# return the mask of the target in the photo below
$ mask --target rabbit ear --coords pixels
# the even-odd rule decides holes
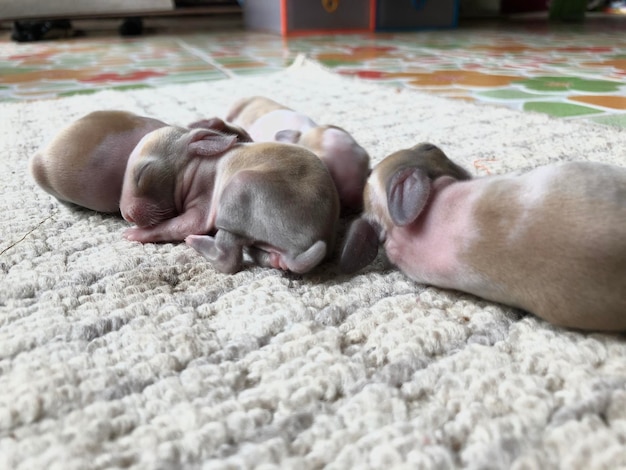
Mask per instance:
[[[397,171],[392,175],[387,184],[387,203],[390,216],[395,225],[401,226],[405,226],[415,221],[425,206],[429,196],[431,188],[431,181],[426,171],[420,168],[413,167],[409,167]]]
[[[192,123],[188,125],[188,128],[193,129],[208,129],[213,130],[230,135],[236,135],[239,142],[252,142],[252,140],[248,133],[241,127],[228,123],[218,117],[211,117],[213,118],[203,119]]]
[[[237,143],[237,136],[233,135],[225,135],[212,130],[199,128],[192,131],[192,138],[188,145],[189,155],[193,157],[213,157],[221,155]]]
[[[341,271],[347,274],[355,272],[363,268],[372,262],[376,257],[378,253],[379,240],[377,232],[370,222],[362,218],[353,221],[348,230],[341,249],[339,264]]]
[[[301,136],[301,132],[296,130],[287,129],[279,131],[275,134],[274,138],[277,142],[294,143],[298,143]]]

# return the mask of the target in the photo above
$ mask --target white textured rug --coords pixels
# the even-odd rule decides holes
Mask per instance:
[[[123,219],[65,208],[35,186],[27,173],[27,158],[64,124],[94,109],[120,108],[181,124],[223,112],[235,98],[253,93],[266,95],[311,115],[316,121],[333,123],[350,130],[376,161],[392,151],[427,140],[441,146],[450,156],[478,175],[532,167],[557,160],[588,159],[626,165],[626,134],[618,130],[466,103],[337,77],[307,62],[275,75],[125,92],[108,92],[50,101],[0,105],[0,469],[93,469],[334,468],[609,469],[626,468],[626,339],[622,336],[576,333],[552,327],[536,318],[463,294],[417,285],[379,260],[356,277],[339,276],[331,263],[304,278],[291,278],[275,270],[255,268],[233,275],[220,275],[185,244],[142,245],[122,240]]]

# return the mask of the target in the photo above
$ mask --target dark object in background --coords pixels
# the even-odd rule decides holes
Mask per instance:
[[[375,12],[375,29],[379,31],[408,30],[452,28],[457,26],[459,13],[459,2],[455,0],[377,0]]]
[[[119,26],[119,34],[122,36],[137,36],[143,34],[143,20],[139,17],[130,17],[124,19],[123,23]]]
[[[617,3],[615,2],[611,2],[608,0],[587,0],[587,11],[597,11],[602,10],[607,7],[612,3]]]
[[[70,20],[60,19],[62,20],[23,20],[14,22],[11,37],[15,42],[27,42],[65,38],[77,36],[81,33],[73,29]]]
[[[228,6],[231,5],[243,4],[243,0],[175,0],[175,8],[184,7],[202,7],[220,5]]]
[[[553,21],[583,21],[585,18],[585,14],[587,10],[588,0],[551,0],[549,4],[549,19]]]
[[[510,14],[534,12],[547,10],[549,1],[547,0],[500,0],[500,14]]]
[[[58,20],[22,20],[14,21],[11,39],[17,42],[29,42],[69,38],[73,37],[84,36],[84,31],[74,29],[70,20],[64,19]],[[122,36],[137,36],[142,34],[144,29],[142,17],[130,17],[124,19],[119,28],[119,34]]]

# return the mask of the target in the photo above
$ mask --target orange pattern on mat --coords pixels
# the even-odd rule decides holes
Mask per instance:
[[[0,75],[0,83],[9,84],[58,80],[77,80],[86,78],[93,75],[93,71],[87,69],[79,70],[58,69],[56,70],[41,70],[22,73],[15,73],[3,75]]]
[[[609,60],[605,60],[596,62],[585,62],[581,65],[594,67],[605,66],[611,66],[616,68],[622,71],[626,71],[626,59],[613,59]]]
[[[507,86],[512,82],[519,79],[519,77],[513,76],[488,74],[475,71],[468,71],[450,70],[448,71],[437,71],[425,74],[414,74],[409,83],[418,86],[451,86],[456,84],[460,85],[476,87],[490,87]],[[393,78],[395,74],[389,74],[388,77]],[[406,75],[402,78],[409,78]]]
[[[470,46],[466,49],[477,51],[483,51],[496,55],[525,52],[530,51],[541,51],[541,49],[523,44],[515,43],[510,43],[506,44],[494,45],[489,45],[482,44],[480,45]]]
[[[608,95],[581,95],[579,96],[570,96],[569,100],[600,106],[613,109],[626,109],[626,97],[622,96]]]
[[[365,46],[361,47],[352,47],[350,53],[324,53],[316,54],[316,59],[323,62],[327,61],[358,62],[380,58],[400,57],[403,55],[395,51],[396,47],[368,47]]]

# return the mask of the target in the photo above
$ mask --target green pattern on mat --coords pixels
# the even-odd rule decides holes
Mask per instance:
[[[601,116],[590,118],[593,121],[602,124],[614,126],[619,127],[626,128],[626,113],[621,114],[614,114]]]
[[[524,111],[533,111],[548,114],[557,117],[568,117],[581,116],[591,114],[600,113],[600,111],[589,107],[565,103],[555,102],[549,102],[544,101],[540,102],[528,102],[524,104]]]
[[[572,90],[588,92],[613,92],[618,90],[623,84],[618,82],[603,80],[598,80],[584,79],[576,77],[560,76],[543,76],[525,80],[513,82],[524,86],[529,89],[538,91],[559,92],[563,92]]]
[[[500,90],[496,90],[480,92],[476,93],[477,96],[488,98],[508,100],[518,100],[529,99],[538,98],[536,99],[546,98],[546,95],[540,95],[517,90],[505,89]]]

